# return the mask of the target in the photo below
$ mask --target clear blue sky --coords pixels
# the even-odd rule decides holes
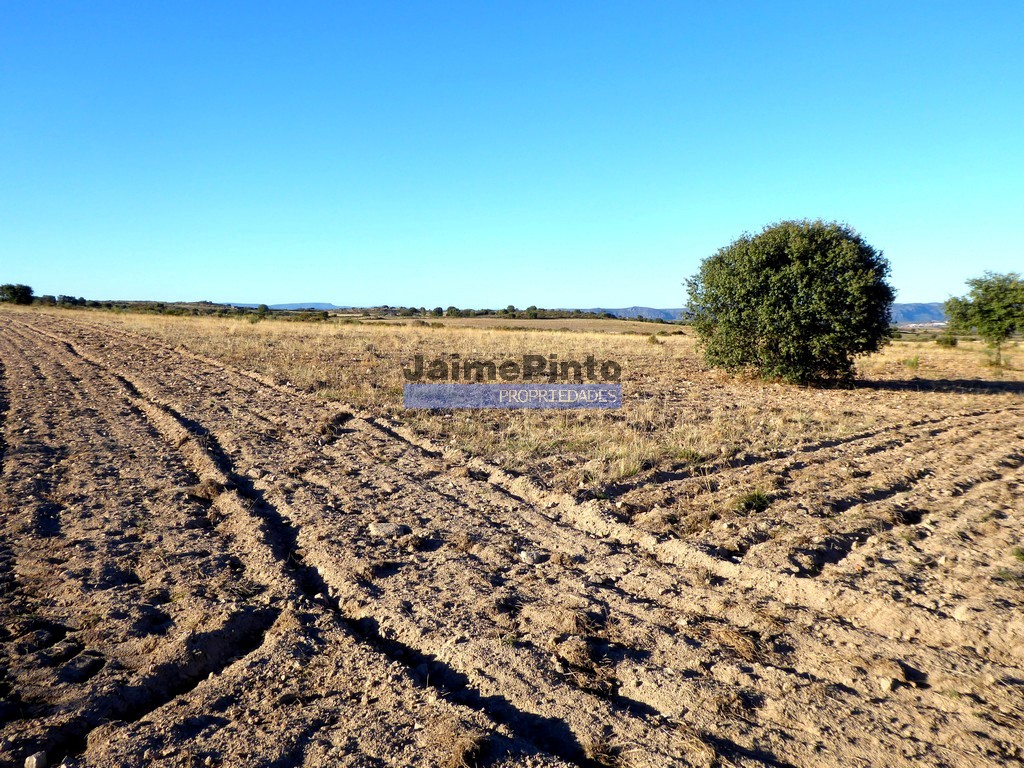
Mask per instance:
[[[846,220],[890,258],[899,301],[944,300],[980,271],[1024,270],[1024,2],[659,2],[269,3],[19,2],[0,3],[0,282],[25,282],[41,293],[127,298],[445,306],[681,306],[684,280],[718,247],[779,218],[818,218]]]

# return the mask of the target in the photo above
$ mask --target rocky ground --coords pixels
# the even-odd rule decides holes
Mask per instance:
[[[655,484],[591,500],[549,490],[373,414],[330,404],[244,370],[70,315],[0,313],[0,617],[0,765],[477,766],[1006,766],[1024,761],[1024,534],[1024,401],[979,395],[968,409],[921,414],[840,440],[660,474]],[[766,489],[733,503],[737,487]]]

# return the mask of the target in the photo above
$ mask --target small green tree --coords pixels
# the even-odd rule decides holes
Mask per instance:
[[[970,290],[967,296],[950,298],[944,305],[951,332],[978,333],[995,351],[995,365],[1002,365],[1002,346],[1015,333],[1024,332],[1024,282],[1018,273],[1000,274],[985,272],[983,277],[967,280]]]
[[[768,226],[758,235],[745,235],[703,261],[699,273],[688,281],[690,319],[700,338],[708,364],[729,369],[752,369],[761,375],[799,383],[852,378],[854,356],[878,350],[890,337],[890,312],[894,294],[886,279],[890,270],[887,260],[846,224],[806,221],[787,221]]]
[[[0,301],[23,305],[28,305],[32,303],[33,297],[33,289],[29,286],[21,284],[5,284],[0,286]]]

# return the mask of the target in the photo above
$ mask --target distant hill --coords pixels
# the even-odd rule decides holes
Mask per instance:
[[[919,303],[893,304],[891,316],[893,324],[941,322],[946,320],[942,303],[935,302],[933,303]]]
[[[892,323],[897,324],[939,322],[945,321],[942,302],[918,303],[894,304],[891,311]],[[680,319],[686,313],[684,308],[656,308],[636,306],[624,308],[595,308],[582,310],[599,314],[608,313],[617,317],[633,319],[639,317],[672,321]]]
[[[294,303],[269,305],[269,309],[286,310],[300,310],[304,309],[323,310],[333,310],[345,308],[328,303],[311,302],[309,303]]]
[[[616,317],[633,319],[639,317],[653,320],[660,319],[667,321],[677,320],[683,316],[685,309],[681,308],[656,308],[637,306],[623,308],[596,308],[584,309],[580,311],[598,314],[608,313]]]

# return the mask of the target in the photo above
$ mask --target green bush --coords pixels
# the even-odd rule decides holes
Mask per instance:
[[[690,314],[709,365],[731,369],[751,369],[762,376],[800,383],[852,378],[854,356],[877,351],[891,336],[889,317],[894,294],[887,281],[889,262],[847,225],[817,221],[788,221],[766,227],[758,236],[745,235],[702,262],[699,273],[688,281]]]

